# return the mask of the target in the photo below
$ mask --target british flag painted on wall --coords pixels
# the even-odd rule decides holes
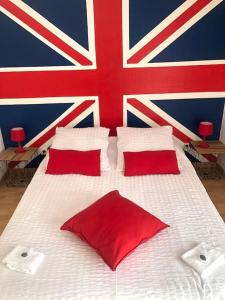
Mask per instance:
[[[75,0],[69,1],[55,0],[0,0],[0,37],[1,41],[0,54],[0,124],[6,146],[10,144],[8,136],[10,127],[24,126],[27,133],[27,146],[39,146],[40,153],[50,145],[56,126],[104,126],[110,128],[113,135],[117,126],[157,126],[171,124],[174,128],[174,134],[180,141],[187,143],[193,139],[199,139],[196,133],[199,121],[206,119],[213,122],[215,126],[213,139],[219,137],[224,104],[225,92],[225,6],[224,0],[175,0],[171,1],[163,0],[152,1],[144,0]]]

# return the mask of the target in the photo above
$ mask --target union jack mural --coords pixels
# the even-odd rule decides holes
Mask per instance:
[[[0,124],[6,146],[10,145],[9,136],[9,128],[22,125],[27,131],[27,146],[38,146],[40,153],[48,148],[57,126],[103,126],[111,128],[111,134],[115,134],[116,126],[159,126],[169,124],[173,126],[176,138],[184,143],[199,139],[197,128],[199,121],[206,119],[213,122],[215,127],[213,139],[219,137],[224,105],[225,91],[225,43],[223,37],[225,33],[225,5],[223,0],[159,0],[155,1],[141,0],[74,0],[70,1],[54,0],[0,0],[0,37],[2,42],[0,50]]]

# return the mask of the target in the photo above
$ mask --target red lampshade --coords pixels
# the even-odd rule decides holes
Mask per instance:
[[[204,122],[200,122],[198,130],[199,135],[205,136],[203,137],[209,136],[213,134],[213,124],[212,122],[202,121]]]
[[[25,132],[23,128],[21,127],[15,127],[17,128],[12,128],[11,131],[11,141],[17,142],[21,142],[21,141],[25,140]]]
[[[18,146],[15,150],[16,153],[22,153],[26,151],[21,145],[21,143],[24,139],[25,141],[25,132],[23,128],[21,127],[15,127],[17,128],[12,128],[10,134],[11,137],[11,141],[16,142],[18,142]]]

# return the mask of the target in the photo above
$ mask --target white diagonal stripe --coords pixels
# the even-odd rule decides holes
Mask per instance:
[[[159,127],[160,125],[155,122],[144,114],[134,107],[129,103],[127,101],[127,110],[134,114],[135,115],[145,123],[152,127]],[[126,125],[127,127],[127,124]]]

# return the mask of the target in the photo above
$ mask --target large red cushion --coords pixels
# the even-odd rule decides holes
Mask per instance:
[[[158,151],[153,151],[131,152],[124,152],[124,160],[125,164],[124,175],[127,176],[143,175],[154,174],[180,174],[176,155],[176,151],[172,150],[162,150]]]
[[[56,175],[63,174],[78,174],[94,176],[100,176],[100,150],[83,151],[73,150],[59,150],[51,148],[49,150],[49,159],[46,172],[48,174],[52,174]]]
[[[119,263],[139,245],[155,235],[160,231],[169,226],[157,218],[129,200],[121,196],[118,191],[112,191],[107,194],[95,202],[90,206],[65,222],[61,229],[70,231],[92,246],[108,265],[113,270],[115,270]]]

